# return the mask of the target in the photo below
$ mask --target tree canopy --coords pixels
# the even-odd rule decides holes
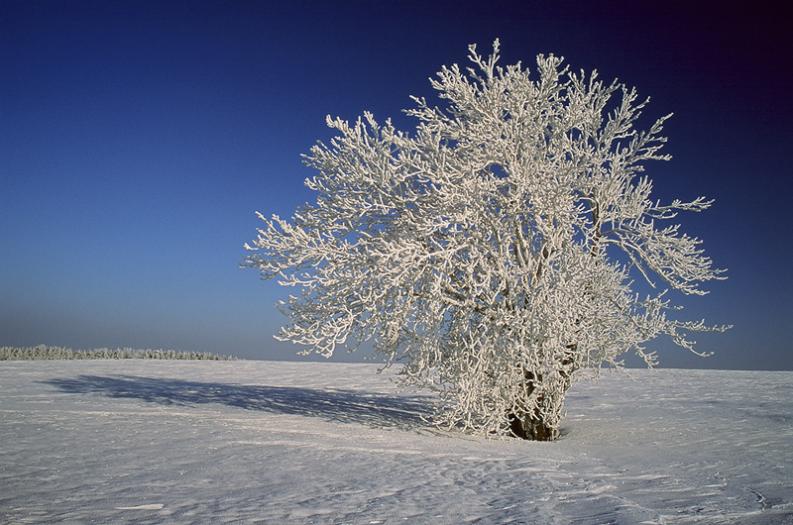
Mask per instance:
[[[596,73],[572,72],[557,55],[538,55],[533,72],[519,64],[500,66],[498,40],[489,56],[479,55],[475,45],[469,46],[470,67],[444,66],[430,82],[442,102],[439,107],[418,96],[407,113],[418,121],[413,132],[398,131],[389,119],[379,123],[368,111],[354,123],[328,117],[326,123],[338,133],[328,144],[318,143],[303,160],[318,172],[305,184],[317,193],[316,202],[299,207],[291,220],[257,214],[264,224],[248,248],[247,264],[283,285],[299,289],[282,305],[291,322],[277,337],[307,346],[307,351],[329,356],[339,347],[355,348],[369,340],[390,362],[403,362],[403,378],[440,391],[438,423],[493,434],[510,434],[533,439],[555,439],[562,416],[564,395],[572,382],[603,365],[620,366],[619,356],[632,350],[652,367],[657,359],[645,344],[663,334],[682,347],[696,353],[692,332],[727,329],[674,318],[670,290],[689,295],[704,295],[703,283],[725,277],[704,253],[699,239],[684,234],[673,220],[681,211],[702,212],[714,202],[703,197],[663,204],[651,198],[653,182],[643,174],[646,162],[670,159],[662,151],[664,116],[642,131],[634,127],[648,101],[620,82],[603,82]],[[635,279],[645,280],[655,291],[642,297],[635,290]]]

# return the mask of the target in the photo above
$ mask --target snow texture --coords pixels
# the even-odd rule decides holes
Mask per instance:
[[[663,524],[793,524],[793,372],[646,370],[604,375],[598,383],[576,384],[570,392],[560,440],[550,443],[488,439],[438,431],[422,421],[433,398],[421,392],[401,390],[371,364],[262,362],[53,361],[1,363],[0,373],[0,523],[237,523],[394,524],[398,523]]]

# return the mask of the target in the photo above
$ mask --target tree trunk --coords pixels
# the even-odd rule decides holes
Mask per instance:
[[[520,417],[514,414],[510,414],[510,431],[517,437],[522,439],[540,441],[553,441],[558,437],[559,433],[558,429],[551,427],[544,421],[535,417],[534,415],[524,415]]]
[[[538,397],[538,406],[530,413],[509,413],[510,430],[516,437],[527,440],[546,441],[553,441],[559,437],[558,422],[554,417],[552,422],[547,419],[547,414],[563,414],[561,405],[564,401],[564,394],[558,399],[552,399],[540,393]],[[567,357],[560,362],[562,366],[559,374],[563,382],[562,389],[565,394],[571,385],[571,378],[573,370],[573,357]],[[525,385],[527,397],[532,395],[538,385],[541,385],[543,380],[542,375],[536,375],[532,372],[524,369]],[[567,347],[574,352],[577,348],[577,344],[573,343]],[[558,403],[559,407],[554,407],[553,403]]]

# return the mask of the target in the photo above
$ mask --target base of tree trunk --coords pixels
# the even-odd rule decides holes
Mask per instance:
[[[521,418],[511,414],[510,421],[510,430],[515,436],[522,439],[540,441],[554,441],[559,435],[558,429],[553,428],[541,421],[529,416],[525,416]]]

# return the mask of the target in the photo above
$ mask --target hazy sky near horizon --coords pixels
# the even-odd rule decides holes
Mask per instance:
[[[652,118],[675,112],[666,129],[673,161],[647,165],[659,199],[694,198],[703,194],[717,199],[713,209],[681,218],[687,232],[702,237],[717,266],[729,268],[729,281],[712,283],[710,296],[683,299],[685,317],[736,325],[729,333],[701,337],[700,349],[717,353],[705,361],[661,341],[656,346],[663,366],[793,370],[790,334],[793,306],[790,201],[793,100],[786,18],[758,3],[736,12],[719,3],[692,8],[679,4],[619,3],[493,2],[488,7],[460,2],[151,2],[3,1],[0,9],[0,345],[30,345],[166,347],[274,359],[295,358],[296,348],[271,339],[283,319],[273,304],[286,293],[238,266],[244,256],[242,244],[255,236],[255,210],[289,216],[298,204],[314,198],[301,182],[312,173],[299,159],[316,140],[331,137],[323,122],[326,113],[352,120],[366,109],[407,129],[412,123],[399,112],[411,104],[408,95],[431,95],[428,79],[444,64],[463,63],[469,42],[487,49],[495,37],[501,37],[504,63],[532,63],[537,52],[562,54],[573,68],[598,69],[604,79],[619,78],[653,100],[646,113]]]

